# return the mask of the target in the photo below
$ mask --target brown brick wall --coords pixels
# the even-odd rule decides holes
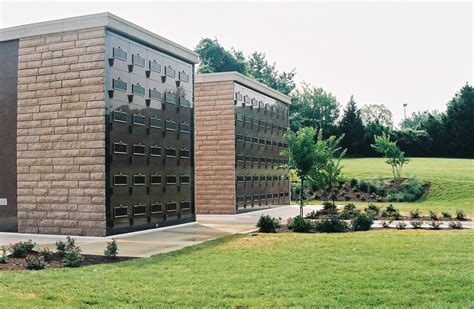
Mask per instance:
[[[234,114],[234,85],[232,81],[223,82],[195,83],[195,131],[196,141],[195,145],[196,161],[196,214],[232,214],[236,213],[235,172],[235,137]]]
[[[18,225],[19,232],[32,233],[64,234],[105,236],[105,133],[104,68],[105,28],[96,28],[20,39],[19,49],[17,137]]]

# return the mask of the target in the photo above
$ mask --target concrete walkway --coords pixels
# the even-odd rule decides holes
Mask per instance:
[[[197,215],[197,223],[192,223],[137,232],[106,237],[76,237],[76,242],[85,254],[103,254],[107,242],[113,238],[117,240],[120,256],[144,257],[176,250],[235,233],[246,233],[256,230],[255,224],[262,214],[268,214],[274,217],[280,217],[285,224],[287,218],[297,216],[299,212],[299,207],[293,206],[283,206],[275,208],[248,212],[235,215]],[[10,233],[0,233],[0,247],[9,245],[19,241],[25,241],[31,239],[42,247],[47,247],[54,250],[56,240],[66,240],[66,236]],[[319,209],[321,206],[305,206],[304,213]],[[464,228],[474,228],[474,221],[462,222]],[[376,221],[373,227],[381,227],[381,221]],[[443,222],[442,228],[447,228],[449,223]],[[398,221],[393,221],[390,226],[394,228]],[[407,220],[407,228],[412,228]]]

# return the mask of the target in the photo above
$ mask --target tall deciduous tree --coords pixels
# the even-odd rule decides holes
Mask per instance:
[[[361,110],[361,117],[364,125],[368,125],[368,124],[373,122],[377,122],[381,125],[389,128],[393,128],[393,117],[392,113],[385,105],[381,104],[370,104],[362,107]]]
[[[275,63],[270,64],[266,59],[266,55],[263,53],[255,52],[248,57],[249,68],[249,75],[253,77],[257,80],[263,83],[276,90],[288,95],[292,91],[295,89],[296,85],[294,81],[294,77],[296,73],[294,69],[288,72],[279,72],[276,67]]]
[[[290,108],[291,113],[290,118],[290,123],[292,130],[296,131],[300,128],[305,127],[311,127],[317,130],[322,129],[325,135],[328,136],[332,135],[335,131],[336,126],[335,123],[339,116],[339,111],[340,105],[335,96],[321,88],[313,86],[309,84],[303,83],[301,89],[298,89],[293,96]]]
[[[198,44],[194,50],[199,54],[200,60],[198,72],[203,73],[221,72],[232,71],[236,71],[247,76],[249,72],[249,66],[242,52],[233,50],[228,51],[219,43],[217,39],[203,38]]]
[[[341,142],[341,147],[346,148],[349,154],[356,154],[360,153],[364,137],[364,132],[365,132],[363,123],[361,119],[360,112],[354,99],[352,95],[350,100],[347,104],[343,115],[339,125],[339,132],[345,135]]]
[[[449,139],[449,145],[453,152],[457,156],[470,157],[474,157],[474,88],[467,83],[455,96],[448,104],[445,120],[446,131]]]

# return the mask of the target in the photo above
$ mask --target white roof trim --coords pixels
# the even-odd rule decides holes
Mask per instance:
[[[30,24],[7,28],[0,29],[0,41],[12,40],[21,38],[49,34],[67,31],[71,31],[103,26],[153,46],[160,50],[164,51],[184,60],[194,63],[198,63],[198,55],[193,51],[175,43],[165,38],[151,32],[139,26],[110,13],[101,13],[75,17],[49,21]]]
[[[227,81],[233,81],[247,87],[278,100],[282,102],[287,104],[291,104],[291,97],[288,96],[265,85],[251,78],[241,74],[235,71],[231,72],[205,73],[195,74],[195,82],[198,83],[214,82]]]

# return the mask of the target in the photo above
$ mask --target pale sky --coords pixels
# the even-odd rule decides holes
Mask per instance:
[[[384,104],[392,110],[397,125],[403,115],[403,103],[408,103],[407,114],[419,110],[445,110],[446,102],[467,82],[472,84],[473,68],[473,8],[471,2],[363,2],[354,1],[346,2],[208,2],[194,1],[190,2],[88,1],[77,2],[69,1],[56,2],[40,1],[0,1],[0,28],[48,20],[108,11],[191,49],[204,37],[217,38],[227,48],[234,47],[248,55],[254,51],[265,52],[269,60],[277,63],[281,70],[296,68],[298,85],[303,80],[333,93],[343,106],[352,94],[360,106],[367,104]]]

